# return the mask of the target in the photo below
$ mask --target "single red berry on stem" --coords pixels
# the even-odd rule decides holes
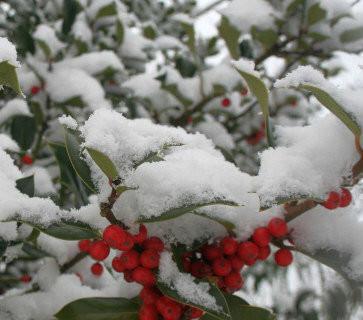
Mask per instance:
[[[123,272],[124,278],[124,280],[129,283],[134,282],[133,275],[133,271],[131,270],[126,270]]]
[[[103,267],[100,263],[96,262],[98,263],[94,263],[91,267],[91,272],[96,276],[100,276],[103,272]]]
[[[145,240],[142,245],[146,249],[152,249],[160,252],[164,250],[164,244],[162,240],[159,238],[154,236]]]
[[[231,104],[231,100],[229,98],[225,98],[223,99],[222,99],[221,103],[222,107],[226,108],[230,106]]]
[[[144,251],[143,251],[140,256],[140,262],[143,267],[151,269],[155,268],[159,266],[160,255],[158,251],[152,249],[148,249]]]
[[[324,201],[322,205],[326,208],[330,210],[332,210],[338,208],[340,204],[340,196],[338,192],[333,191],[329,193],[328,198]]]
[[[254,243],[261,247],[267,246],[270,242],[271,241],[271,237],[270,233],[268,229],[264,227],[260,227],[256,229],[255,230],[252,236],[252,239]]]
[[[271,250],[269,246],[263,246],[265,247],[260,247],[259,249],[259,253],[257,258],[260,260],[266,260],[270,254],[271,252]]]
[[[139,257],[139,253],[138,252],[134,250],[130,250],[130,251],[123,252],[120,257],[120,259],[122,263],[125,268],[131,270],[136,268],[140,263]]]
[[[244,264],[244,262],[239,256],[235,255],[228,258],[230,260],[232,268],[233,269],[237,271],[239,271],[243,268]]]
[[[112,266],[113,268],[116,272],[120,272],[120,273],[125,271],[126,269],[125,264],[124,266],[123,262],[120,257],[117,256],[113,258],[112,262]]]
[[[90,248],[91,244],[91,241],[89,239],[86,239],[82,240],[78,242],[78,246],[81,252],[88,252]]]
[[[210,245],[205,245],[202,249],[202,254],[204,258],[210,261],[212,261],[218,258],[222,257],[223,253],[222,248],[221,248],[214,244]]]
[[[140,267],[138,267],[132,271],[132,277],[134,281],[144,286],[152,286],[156,284],[156,277],[153,272],[149,269],[142,267],[138,266]]]
[[[225,255],[234,255],[236,252],[238,248],[238,242],[232,237],[226,237],[221,240],[220,244]]]
[[[151,287],[144,287],[141,291],[139,295],[140,295],[140,299],[142,300],[144,304],[155,304],[160,297],[160,295],[158,291],[155,288]]]
[[[32,279],[32,277],[30,276],[31,275],[25,274],[20,277],[20,281],[24,283],[29,283]]]
[[[345,207],[349,206],[352,200],[352,196],[350,191],[349,190],[345,188],[341,188],[341,193],[340,198],[339,207]]]
[[[151,304],[146,304],[142,305],[139,311],[139,320],[157,320],[159,319],[158,314],[158,312],[155,306]]]
[[[41,87],[37,86],[32,86],[31,89],[31,94],[34,95],[38,94],[41,90]]]
[[[279,218],[272,218],[269,222],[267,227],[269,232],[273,237],[280,238],[285,237],[288,233],[288,228],[287,224],[283,219]]]
[[[96,240],[98,241],[94,241],[90,246],[89,251],[90,256],[95,260],[101,261],[107,258],[110,252],[110,248],[108,244],[105,241],[101,240]]]
[[[240,243],[238,249],[238,254],[241,259],[247,264],[251,263],[252,262],[257,259],[259,250],[258,246],[254,243],[249,241],[245,241],[245,242]]]
[[[114,224],[106,227],[103,232],[103,238],[107,243],[110,247],[115,248],[119,245],[120,241],[125,238],[125,230],[124,230],[118,225]]]
[[[30,165],[33,163],[33,160],[31,156],[27,154],[26,154],[21,157],[21,161],[23,164]]]
[[[290,250],[284,248],[282,249],[277,250],[274,256],[276,264],[280,266],[285,267],[291,264],[293,260],[293,256]]]
[[[232,270],[232,266],[230,261],[224,258],[219,258],[215,260],[214,259],[212,267],[214,274],[220,276],[224,276],[228,275],[231,271]]]
[[[183,309],[182,305],[177,302],[172,300],[165,296],[159,298],[156,304],[156,307],[159,313],[163,316],[164,320],[179,320],[181,317]]]
[[[227,288],[234,290],[238,290],[242,288],[243,284],[243,279],[239,272],[233,271],[231,273],[224,277],[224,282]]]
[[[138,234],[134,235],[134,242],[138,244],[140,244],[144,242],[147,238],[147,227],[146,229],[145,225],[141,224],[139,227],[139,231]]]
[[[189,319],[197,319],[203,316],[204,315],[204,311],[200,309],[194,307],[190,307]]]

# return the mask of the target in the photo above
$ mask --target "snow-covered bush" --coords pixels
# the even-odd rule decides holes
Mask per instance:
[[[359,22],[360,15],[348,1],[282,0],[246,0],[216,1],[204,8],[193,1],[101,0],[11,1],[0,5],[0,168],[0,319],[28,320],[37,319],[138,319],[142,320],[217,319],[226,320],[249,319],[344,319],[348,311],[343,301],[352,295],[347,288],[359,289],[363,281],[362,224],[359,220],[359,204],[352,206],[352,187],[359,193],[363,151],[360,142],[363,121],[361,106],[362,87],[338,89],[329,79],[341,70],[335,51],[358,53],[363,45],[363,25]],[[216,29],[206,36],[199,26],[204,15],[215,9],[219,18]],[[326,266],[335,270],[350,287],[344,286],[335,279],[326,284],[322,280],[328,273]]]

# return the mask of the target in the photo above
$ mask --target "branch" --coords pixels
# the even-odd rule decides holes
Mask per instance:
[[[224,2],[226,1],[224,0],[218,0],[210,4],[204,8],[197,12],[193,15],[192,14],[193,18],[201,17],[199,16],[203,15],[207,13],[215,7],[219,5]]]

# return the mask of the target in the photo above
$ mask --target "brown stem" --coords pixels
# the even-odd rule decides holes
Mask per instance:
[[[108,198],[108,202],[104,202],[100,204],[100,215],[106,218],[111,224],[115,224],[119,225],[123,228],[128,230],[128,228],[125,224],[118,220],[117,220],[112,211],[113,206],[117,199],[118,199],[119,195],[115,188],[112,187],[112,190],[110,195]]]
[[[60,268],[60,272],[63,273],[70,269],[72,267],[87,256],[87,253],[83,252],[79,252],[75,257],[68,262],[61,266]]]

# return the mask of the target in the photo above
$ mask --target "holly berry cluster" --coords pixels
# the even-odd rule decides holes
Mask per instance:
[[[327,198],[322,204],[324,207],[330,210],[333,210],[339,207],[345,207],[349,206],[352,200],[352,196],[349,190],[345,188],[341,188],[339,192],[334,191],[330,192]]]
[[[227,97],[223,98],[220,102],[222,107],[224,108],[228,108],[231,104],[231,100]],[[241,95],[243,96],[247,96],[248,94],[248,89],[245,87],[243,87],[240,92]]]
[[[160,254],[164,249],[164,243],[159,237],[148,237],[145,225],[140,225],[139,234],[133,235],[117,225],[110,225],[103,231],[103,239],[91,242],[90,240],[83,240],[79,242],[79,249],[83,252],[88,253],[94,260],[101,261],[107,258],[110,252],[110,248],[123,252],[112,259],[112,267],[116,272],[123,273],[124,279],[128,282],[136,282],[143,286],[143,288],[140,293],[140,298],[143,303],[139,311],[139,320],[158,320],[160,314],[164,320],[178,320],[185,315],[189,319],[200,318],[204,312],[196,308],[183,305],[163,295],[156,286],[156,271],[159,266]],[[98,261],[91,266],[91,272],[96,276],[100,276],[103,271],[103,266]]]
[[[208,278],[212,280],[224,291],[232,293],[242,288],[244,281],[240,273],[244,266],[252,266],[259,260],[266,260],[271,252],[269,244],[274,239],[280,241],[286,238],[288,234],[288,228],[286,223],[283,219],[277,218],[272,218],[266,227],[260,227],[254,230],[252,237],[247,241],[239,242],[233,237],[229,236],[224,238],[218,242],[212,244],[208,244],[193,252],[188,252],[183,255],[182,260],[184,270],[191,273],[195,278]],[[280,266],[285,267],[292,263],[293,259],[292,253],[289,249],[283,248],[277,251],[274,256],[276,264]]]

